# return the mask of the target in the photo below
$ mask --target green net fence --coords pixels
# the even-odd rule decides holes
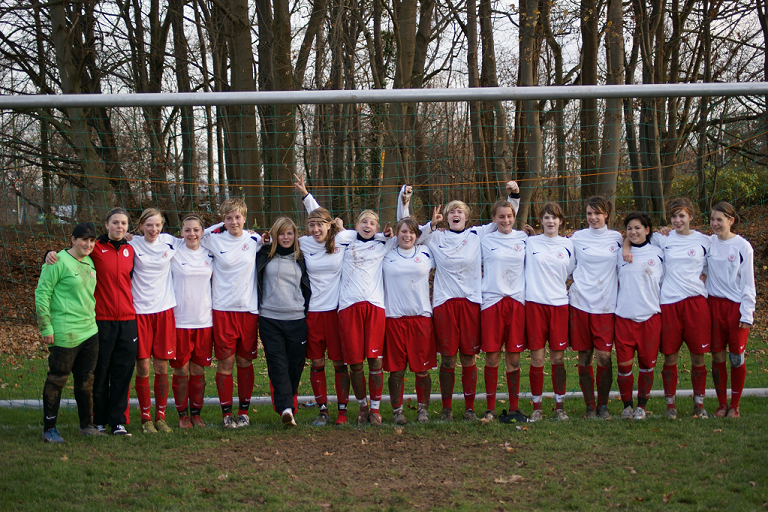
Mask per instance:
[[[25,110],[0,109],[0,304],[0,400],[37,400],[43,383],[46,354],[35,325],[34,292],[45,251],[67,246],[73,223],[90,220],[103,227],[104,212],[115,205],[128,209],[134,226],[142,209],[156,206],[166,214],[166,231],[178,233],[179,219],[189,212],[199,213],[210,223],[219,222],[218,207],[228,197],[242,197],[249,207],[249,224],[260,231],[284,214],[304,225],[304,210],[293,184],[293,173],[302,175],[317,200],[350,227],[360,209],[369,208],[379,211],[383,221],[395,221],[395,204],[400,185],[414,185],[413,213],[421,220],[428,220],[433,207],[459,198],[471,206],[473,223],[489,222],[491,205],[504,195],[506,181],[516,179],[521,188],[522,205],[518,221],[536,226],[536,214],[543,203],[554,200],[562,205],[567,215],[566,233],[585,226],[583,200],[596,193],[611,198],[615,205],[614,227],[620,228],[622,215],[635,210],[648,211],[658,223],[666,223],[665,205],[674,197],[687,196],[699,207],[695,226],[707,232],[709,207],[722,199],[735,204],[744,218],[737,230],[755,246],[758,287],[758,309],[753,336],[765,341],[765,332],[760,323],[768,265],[768,241],[765,218],[768,201],[768,126],[764,96],[725,96],[704,98],[635,98],[586,100],[539,100],[443,102],[196,106],[36,108]],[[262,382],[255,393],[264,395],[267,386]]]

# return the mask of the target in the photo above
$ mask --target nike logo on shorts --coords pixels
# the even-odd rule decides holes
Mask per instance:
[[[167,351],[168,356],[169,355],[173,354],[173,351]]]
[[[374,349],[376,350],[372,350],[371,352],[375,353],[379,351],[378,349]]]

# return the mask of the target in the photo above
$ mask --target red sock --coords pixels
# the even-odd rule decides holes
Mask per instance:
[[[667,404],[667,408],[675,408],[675,401],[678,378],[677,364],[671,365],[663,364],[662,376],[664,392]]]
[[[165,414],[169,390],[168,375],[166,374],[155,374],[154,379],[154,389],[156,409],[155,421],[161,420],[165,420]]]
[[[484,377],[486,394],[487,406],[487,410],[495,410],[495,405],[498,383],[498,367],[491,367],[486,365],[484,369]]]
[[[543,386],[544,374],[543,367],[539,367],[531,366],[529,372],[530,385],[531,389],[531,393],[534,397],[533,402],[533,410],[541,410],[542,406],[541,397],[543,393]]]
[[[187,410],[189,398],[189,376],[174,375],[172,377],[172,387],[176,410],[181,414]]]
[[[415,384],[418,404],[428,404],[430,400],[431,386],[431,378],[429,374],[425,376],[416,376],[415,380]]]
[[[738,367],[731,366],[731,407],[739,407],[740,398],[745,385],[746,371],[746,364],[743,364]]]
[[[247,415],[254,387],[254,382],[255,378],[253,365],[251,365],[244,367],[237,367],[237,380],[238,388],[239,410],[239,414],[243,415]]]
[[[707,370],[705,364],[700,366],[693,366],[691,372],[691,379],[694,398],[694,403],[698,406],[702,406],[705,395]]]
[[[443,408],[452,408],[452,396],[455,385],[455,371],[453,368],[449,369],[441,367],[439,375],[442,403]]]
[[[648,399],[654,382],[654,368],[647,369],[641,367],[639,371],[638,380],[638,406],[645,408]]]
[[[135,384],[134,384],[139,404],[141,415],[141,422],[151,421],[151,396],[148,377],[139,377],[138,374],[135,378]]]
[[[631,365],[629,366],[619,366],[617,372],[617,381],[620,393],[621,399],[624,402],[625,406],[632,403],[633,399],[633,394],[634,378]]]
[[[477,367],[474,363],[471,367],[462,366],[462,383],[463,393],[465,400],[465,409],[470,410],[474,410],[474,406],[477,383]]]
[[[507,382],[509,397],[510,411],[515,411],[519,409],[519,389],[521,372],[519,368],[517,370],[510,372],[506,372]]]
[[[383,372],[382,368],[377,370],[369,370],[369,383],[371,407],[371,412],[379,413],[380,403],[383,391]]]
[[[233,378],[231,374],[227,375],[216,373],[216,386],[222,410],[224,416],[231,415],[231,412],[233,400]]]
[[[328,400],[327,395],[327,387],[325,369],[325,365],[311,368],[310,373],[310,380],[316,404],[322,405],[326,405]]]
[[[727,406],[728,401],[727,398],[727,377],[726,362],[724,361],[719,363],[713,362],[712,365],[712,376],[718,400],[718,404],[721,406]]]
[[[189,379],[189,397],[191,412],[193,414],[199,415],[200,411],[204,404],[204,396],[206,383],[205,379],[205,375],[191,375]]]
[[[558,378],[558,374],[565,375],[564,363],[551,365],[553,389],[556,396],[556,408],[563,408],[563,400],[566,390],[566,380],[563,378]]]
[[[584,399],[585,405],[589,407],[595,408],[594,385],[595,381],[593,367],[591,364],[587,366],[578,366],[579,383]]]
[[[335,371],[335,388],[337,396],[337,402],[340,410],[345,410],[349,401],[350,382],[350,378],[347,366],[345,364],[341,369],[334,367]]]

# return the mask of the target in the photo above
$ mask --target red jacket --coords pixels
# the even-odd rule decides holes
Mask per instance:
[[[106,235],[102,235],[98,239],[90,256],[94,263],[97,276],[97,283],[94,295],[96,300],[96,320],[119,321],[132,320],[136,318],[131,289],[131,277],[133,269],[134,253],[133,247],[124,240],[118,242],[110,241]]]

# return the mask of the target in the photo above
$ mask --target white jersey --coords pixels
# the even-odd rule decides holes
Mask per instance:
[[[344,250],[344,256],[342,268],[342,278],[339,299],[339,310],[342,310],[354,304],[361,302],[368,302],[378,307],[384,308],[384,288],[382,272],[382,263],[385,256],[397,243],[397,238],[393,237],[389,240],[385,240],[378,236],[366,241],[359,238],[356,231],[347,230],[353,232],[346,235],[351,237],[353,233],[355,238],[347,243],[339,244]]]
[[[523,231],[512,230],[509,234],[504,234],[498,231],[491,232],[482,237],[481,244],[483,273],[482,278],[482,302],[481,309],[484,310],[496,304],[506,296],[525,304],[525,278],[524,274],[525,260],[525,252],[527,236]]]
[[[212,327],[212,302],[211,281],[213,258],[210,252],[201,246],[195,252],[183,244],[178,249],[171,263],[176,305],[174,313],[177,328],[190,329]]]
[[[619,289],[617,303],[615,312],[616,316],[637,322],[643,322],[660,312],[660,294],[665,271],[663,256],[663,250],[649,243],[642,246],[632,246],[630,251],[633,256],[633,263],[625,263],[620,250],[614,261],[618,269]]]
[[[613,314],[616,308],[617,288],[616,254],[622,252],[623,237],[618,231],[610,230],[606,226],[598,230],[591,227],[574,232],[570,239],[573,243],[576,266],[573,272],[573,282],[569,290],[569,297],[570,305],[582,311],[593,314]]]
[[[394,248],[387,253],[383,261],[383,274],[385,293],[385,314],[387,318],[397,318],[409,316],[420,316],[431,317],[432,311],[430,300],[430,290],[429,277],[431,269],[435,267],[434,259],[426,246],[419,244],[409,250],[405,250],[399,247]]]
[[[706,298],[707,292],[704,282],[701,281],[700,276],[707,273],[707,266],[706,255],[710,248],[711,242],[709,237],[697,231],[693,231],[687,236],[680,235],[672,230],[667,237],[657,232],[652,235],[650,242],[664,250],[665,273],[666,277],[663,282],[660,296],[661,304],[672,304],[694,296],[701,295]]]
[[[162,232],[155,241],[151,243],[146,242],[143,236],[136,236],[129,242],[134,250],[134,265],[131,283],[134,307],[137,314],[150,314],[165,311],[176,306],[172,277],[170,269],[172,260],[178,248],[184,241]]]
[[[525,291],[526,301],[547,305],[559,306],[568,304],[568,294],[566,283],[568,276],[573,272],[575,265],[574,249],[571,240],[563,236],[549,237],[542,234],[528,238],[526,246],[525,279],[526,284]]]
[[[735,236],[725,241],[719,239],[716,235],[711,235],[711,246],[707,256],[708,275],[706,283],[706,289],[710,296],[725,298],[740,304],[740,323],[753,324],[756,299],[756,291],[754,273],[754,252],[750,243],[740,236]]]
[[[234,237],[225,231],[224,233],[205,235],[201,241],[201,246],[209,250],[213,257],[212,304],[214,309],[218,311],[241,312],[249,312],[255,314],[259,312],[256,276],[256,254],[262,246],[261,236],[257,234],[250,235],[246,230],[238,237]]]
[[[334,311],[338,309],[344,251],[347,245],[356,238],[356,232],[349,230],[336,234],[334,252],[329,255],[326,251],[325,243],[318,243],[310,236],[300,236],[299,241],[300,248],[304,257],[312,291],[309,306],[309,312],[317,312]]]

